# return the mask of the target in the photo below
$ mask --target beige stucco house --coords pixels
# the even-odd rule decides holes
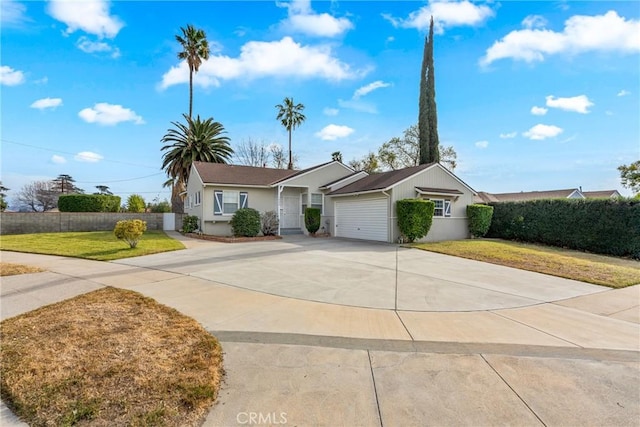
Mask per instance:
[[[231,235],[229,221],[237,209],[244,207],[253,208],[261,212],[275,211],[279,218],[281,234],[306,232],[302,213],[307,206],[322,209],[321,231],[340,237],[389,242],[396,242],[400,236],[395,210],[396,201],[407,198],[424,198],[433,200],[436,204],[433,226],[425,239],[431,241],[468,238],[466,206],[472,203],[476,194],[474,190],[440,164],[435,163],[370,175],[364,172],[355,172],[344,164],[334,161],[298,171],[198,162],[194,162],[187,187],[185,203],[185,213],[200,217],[200,228],[205,234],[220,235]]]

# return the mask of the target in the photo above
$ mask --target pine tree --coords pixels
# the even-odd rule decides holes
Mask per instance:
[[[437,128],[437,112],[435,98],[435,81],[433,57],[433,17],[431,17],[430,28],[428,36],[425,41],[421,73],[419,105],[419,117],[418,124],[419,132],[420,164],[435,162],[439,162],[439,140]]]

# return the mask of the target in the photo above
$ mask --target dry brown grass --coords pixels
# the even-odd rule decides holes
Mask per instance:
[[[199,425],[216,398],[223,374],[221,348],[217,340],[203,329],[196,321],[137,293],[108,287],[0,322],[1,389],[3,400],[23,419],[31,425],[68,425],[89,423],[96,426],[147,425],[185,426]]]
[[[16,264],[10,263],[0,262],[0,276],[4,276],[19,275],[24,274],[35,273],[45,271],[40,268],[26,265]]]
[[[412,246],[425,250],[522,269],[615,288],[622,288],[640,283],[640,262],[628,259],[617,258],[531,244],[524,244],[515,242],[489,239],[450,241],[431,243],[419,243]]]

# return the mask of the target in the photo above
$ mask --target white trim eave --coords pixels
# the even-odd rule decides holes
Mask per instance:
[[[416,192],[421,195],[432,195],[443,196],[456,197],[456,198],[462,195],[463,194],[455,193],[444,192],[430,191],[424,191],[420,190],[417,188],[415,188]]]
[[[573,198],[573,196],[577,193],[582,199],[586,199],[586,196],[578,189],[576,189],[570,193],[567,197],[569,199]]]
[[[340,194],[329,194],[328,197],[335,197],[352,196],[356,196],[364,194],[379,193],[383,193],[390,190],[392,188],[390,187],[386,187],[388,188],[383,188],[379,189],[356,192],[355,192]]]
[[[195,171],[201,184],[204,186],[205,185],[204,182],[201,177],[195,165],[193,163],[192,165],[192,171]],[[190,180],[191,176],[191,174],[189,178]],[[188,182],[186,184],[188,187]]]
[[[247,188],[256,188],[269,189],[274,188],[268,185],[251,185],[233,184],[229,184],[209,183],[205,183],[204,182],[203,187],[226,187]]]
[[[285,184],[289,180],[296,179],[306,175],[313,172],[318,171],[326,167],[330,166],[334,164],[338,164],[353,174],[354,170],[340,162],[336,161],[332,161],[321,166],[312,167],[307,171],[301,174],[297,174],[293,176],[282,179],[271,184],[272,187]]]
[[[353,173],[337,181],[332,182],[331,185],[319,187],[319,189],[324,190],[331,190],[331,188],[341,183],[346,180],[353,179],[357,179],[355,180],[361,179],[369,175],[367,172],[363,171],[358,171],[357,173]],[[365,175],[359,178],[357,177],[362,174],[364,174]]]

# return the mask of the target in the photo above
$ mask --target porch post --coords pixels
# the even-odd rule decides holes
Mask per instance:
[[[277,207],[278,227],[278,235],[280,235],[281,229],[281,194],[283,190],[284,187],[282,185],[278,185],[277,198]]]

